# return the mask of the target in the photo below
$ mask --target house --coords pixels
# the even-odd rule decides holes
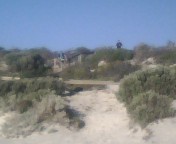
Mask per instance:
[[[73,51],[69,51],[65,53],[65,57],[66,57],[68,63],[74,64],[78,63],[82,63],[85,58],[89,55],[93,54],[95,52],[90,51],[86,51],[72,50]]]
[[[86,57],[92,54],[94,54],[94,52],[89,50],[90,49],[82,48],[78,48],[75,50],[71,50],[64,53],[60,53],[58,57],[53,59],[53,72],[60,72],[64,69],[72,65],[79,64],[83,62]]]

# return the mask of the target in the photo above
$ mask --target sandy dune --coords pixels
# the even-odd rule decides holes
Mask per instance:
[[[53,133],[49,134],[46,132],[40,133],[42,134],[36,133],[25,138],[13,139],[7,139],[0,136],[0,144],[168,144],[176,144],[176,133],[175,129],[176,125],[176,118],[171,118],[163,120],[157,123],[150,124],[146,129],[141,130],[140,126],[135,126],[131,124],[125,108],[122,103],[118,102],[114,94],[118,89],[118,85],[108,85],[107,89],[101,90],[94,90],[81,92],[71,97],[66,97],[67,101],[69,101],[71,106],[79,112],[86,124],[84,128],[78,131],[69,130],[64,127],[57,125],[58,132]],[[0,123],[2,124],[8,115],[5,115],[0,117]]]

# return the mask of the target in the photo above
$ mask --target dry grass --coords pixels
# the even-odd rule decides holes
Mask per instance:
[[[34,132],[39,132],[43,131],[48,127],[45,127],[45,124],[48,123],[54,124],[59,124],[63,126],[70,127],[70,126],[76,128],[74,129],[79,129],[83,127],[84,126],[84,122],[80,119],[78,115],[75,115],[73,111],[68,111],[69,109],[64,99],[60,96],[55,95],[54,93],[50,93],[50,94],[42,98],[43,99],[39,102],[35,101],[32,107],[29,107],[28,111],[21,113],[23,114],[16,113],[14,116],[7,120],[6,124],[3,125],[2,130],[3,135],[9,138],[20,137],[24,137],[30,135]]]

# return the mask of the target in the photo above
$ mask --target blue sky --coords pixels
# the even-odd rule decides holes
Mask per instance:
[[[83,46],[90,48],[94,48],[104,46],[115,46],[117,40],[121,40],[126,48],[130,49],[142,42],[157,46],[166,44],[168,40],[176,41],[176,0],[0,0],[0,46],[8,48],[15,48],[13,47],[26,48],[39,47],[43,46],[55,51],[58,51]]]

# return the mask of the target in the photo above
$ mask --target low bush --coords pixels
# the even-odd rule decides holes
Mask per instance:
[[[39,123],[48,119],[53,118],[53,116],[62,111],[64,111],[65,107],[66,107],[65,102],[61,97],[62,96],[58,96],[54,94],[51,93],[45,97],[37,104],[36,105],[35,107],[37,111],[37,117],[38,115],[37,122]]]
[[[138,70],[140,69],[140,66],[136,65],[132,65],[129,63],[128,62],[116,61],[117,62],[112,62],[105,65],[106,66],[99,67],[94,70],[94,72],[91,72],[89,67],[83,64],[82,65],[78,65],[70,67],[64,70],[61,75],[64,79],[94,79],[109,80],[118,81],[126,75],[128,75],[128,74]]]
[[[0,97],[4,97],[5,96],[9,93],[13,93],[18,95],[18,94],[22,93],[26,94],[38,91],[38,90],[45,89],[55,90],[57,94],[62,94],[65,90],[64,83],[60,81],[56,80],[53,78],[38,78],[34,79],[23,79],[15,81],[0,81]]]
[[[176,49],[161,49],[157,51],[155,57],[157,63],[166,65],[175,64],[176,62]]]
[[[52,78],[39,78],[37,79],[24,79],[16,81],[0,81],[0,92],[1,102],[0,106],[5,108],[5,110],[12,109],[10,110],[15,110],[15,106],[17,105],[19,106],[18,109],[21,113],[22,112],[26,111],[31,104],[30,105],[30,101],[41,101],[43,97],[44,97],[50,93],[52,91],[54,91],[56,95],[62,95],[65,91],[65,86],[63,82],[56,80]]]
[[[137,59],[137,62],[141,62],[145,60],[150,57],[153,57],[155,53],[156,48],[153,47],[149,45],[145,44],[139,44],[139,45],[135,47],[134,52],[134,57],[136,61]]]
[[[175,98],[176,87],[176,69],[174,68],[161,67],[154,69],[150,69],[143,71],[138,71],[133,74],[131,74],[123,79],[120,86],[121,87],[120,92],[121,95],[123,100],[128,103],[130,103],[134,96],[140,94],[138,93],[149,91],[147,90],[152,90],[162,95],[167,95],[170,97]]]
[[[39,102],[34,102],[33,107],[32,106],[29,110],[22,114],[15,114],[14,116],[7,120],[6,124],[2,126],[2,131],[5,136],[11,138],[23,136],[27,136],[34,132],[35,131],[39,131],[39,132],[45,129],[45,125],[41,122],[48,122],[46,121],[53,122],[61,122],[68,126],[69,122],[69,120],[67,117],[65,110],[65,102],[62,97],[56,95],[52,93],[50,93],[50,94],[46,96]],[[30,106],[31,102],[29,101],[23,101],[19,103],[21,104],[20,109],[21,110],[23,111],[26,107]]]
[[[127,108],[132,115],[134,115],[135,119],[146,123],[151,122],[159,118],[163,118],[168,116],[172,114],[170,112],[169,114],[170,108],[170,99],[175,99],[176,97],[176,68],[158,67],[160,68],[146,70],[144,71],[138,71],[125,77],[122,81],[120,85],[119,93],[120,99],[124,102],[127,107]],[[153,99],[155,101],[153,105],[150,103],[153,103]],[[165,104],[165,108],[163,108],[164,106]]]
[[[131,50],[125,49],[114,49],[110,47],[100,48],[95,51],[95,54],[94,54],[86,59],[86,63],[91,67],[96,67],[100,61],[104,60],[105,61],[109,63],[117,61],[121,61],[130,60],[133,58],[134,54],[135,53]]]
[[[146,92],[138,94],[140,95],[135,96],[131,103],[128,105],[127,106],[128,111],[131,113],[133,118],[138,121],[141,125],[141,126],[145,126],[149,123],[154,121],[154,120],[163,118],[171,116],[173,116],[174,112],[172,108],[171,110],[171,105],[172,99],[167,97],[166,95],[161,95],[152,91],[148,91]]]
[[[61,77],[65,79],[91,79],[93,78],[90,72],[90,68],[86,65],[82,64],[78,64],[74,66],[71,66],[63,70],[61,74]]]
[[[18,102],[15,107],[15,109],[21,113],[26,112],[31,106],[32,108],[32,101],[30,100],[23,100],[19,102]]]
[[[5,61],[8,66],[10,72],[15,72],[19,73],[20,77],[27,78],[37,77],[42,76],[46,76],[46,75],[50,70],[52,68],[46,65],[45,64],[48,58],[49,58],[53,57],[51,52],[48,50],[44,48],[40,48],[42,49],[38,49],[22,50],[12,51],[5,55]]]
[[[98,79],[109,79],[114,81],[118,81],[124,77],[124,76],[129,74],[140,69],[140,66],[136,65],[131,65],[131,64],[127,62],[118,61],[116,62],[110,63],[103,67],[99,67],[96,74]]]
[[[20,110],[25,113],[17,114],[15,114],[7,120],[5,124],[2,126],[2,130],[3,135],[9,138],[13,138],[22,137],[28,136],[34,132],[41,132],[45,130],[45,132],[47,131],[47,127],[52,124],[55,128],[56,125],[54,124],[58,123],[64,126],[69,127],[74,127],[76,130],[82,128],[85,124],[77,113],[73,113],[76,111],[74,109],[70,110],[68,105],[67,107],[66,102],[61,96],[56,95],[53,91],[48,94],[44,97],[43,96],[41,101],[33,101],[31,104],[31,101],[22,101],[18,103],[19,105]],[[25,112],[23,111],[26,110],[26,108],[30,108]],[[32,103],[32,107],[30,107],[31,105]]]
[[[155,59],[156,63],[166,65],[168,65],[176,63],[176,49],[175,47],[171,48],[169,46],[159,47],[153,47],[146,44],[142,44],[140,45],[139,45],[135,48],[134,53],[134,57],[136,61],[137,59],[137,62],[141,62],[151,57],[153,57]]]

